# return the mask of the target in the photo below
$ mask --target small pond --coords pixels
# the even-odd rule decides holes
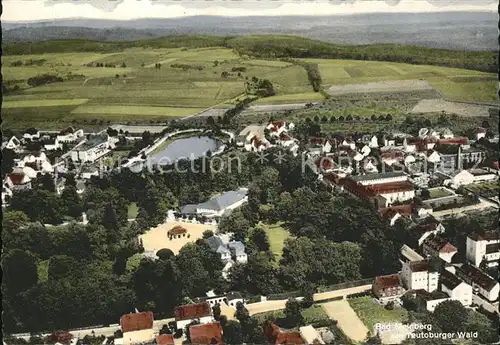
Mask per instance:
[[[205,136],[192,136],[194,137],[183,138],[176,140],[167,146],[163,151],[156,153],[150,157],[153,163],[164,165],[172,164],[174,162],[181,159],[195,159],[204,156],[209,150],[212,152],[216,151],[222,144],[219,140]]]

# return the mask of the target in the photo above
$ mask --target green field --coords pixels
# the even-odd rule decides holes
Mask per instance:
[[[429,189],[430,197],[431,199],[435,199],[449,196],[453,195],[452,193],[443,188],[431,188],[433,189]]]
[[[25,100],[21,100],[3,101],[2,107],[6,109],[13,108],[21,108],[40,107],[63,106],[79,105],[84,103],[88,101],[88,99],[43,99],[41,100],[27,99]]]
[[[299,102],[297,103],[308,102],[316,102],[324,100],[324,96],[318,92],[307,92],[305,93],[301,93],[280,95],[263,98],[258,99],[252,104],[279,104],[294,103]]]
[[[318,64],[324,85],[343,84],[355,84],[395,80],[424,79],[435,89],[451,100],[492,102],[496,100],[497,77],[495,74],[476,71],[445,67],[373,61],[306,59],[304,59],[306,61]]]
[[[139,265],[141,260],[143,257],[143,255],[139,253],[137,253],[127,259],[126,266],[126,270],[127,272],[131,272],[135,270]]]
[[[303,309],[302,312],[302,316],[304,317],[304,321],[306,325],[320,321],[328,320],[329,318],[321,305],[314,305],[309,308]],[[284,313],[283,310],[277,310],[273,311],[255,314],[252,316],[255,318],[261,323],[270,318],[276,319],[284,317]]]
[[[258,226],[262,227],[265,231],[269,239],[271,251],[275,254],[276,260],[279,261],[281,257],[283,251],[284,245],[284,241],[291,235],[288,231],[282,227],[282,223],[272,224],[259,223]]]
[[[350,305],[369,330],[373,333],[375,323],[397,323],[395,322],[404,323],[408,318],[408,312],[404,308],[396,307],[392,310],[387,310],[382,306],[374,302],[372,297],[368,296],[364,297],[360,297],[348,300]]]
[[[128,207],[127,216],[128,219],[134,219],[137,217],[138,211],[138,207],[136,203],[134,202],[132,203],[130,203]]]
[[[2,113],[5,126],[12,128],[35,126],[46,128],[60,127],[76,123],[80,125],[113,122],[132,122],[167,121],[173,117],[182,117],[219,104],[234,105],[234,99],[245,93],[245,83],[254,77],[271,80],[276,91],[276,96],[258,100],[257,104],[275,104],[324,100],[322,94],[313,92],[305,69],[289,62],[237,54],[247,50],[247,43],[264,41],[268,38],[258,36],[232,39],[228,47],[236,46],[235,50],[222,46],[209,47],[210,42],[221,45],[221,38],[191,37],[182,49],[184,38],[171,38],[172,42],[151,40],[148,44],[120,43],[84,43],[87,48],[102,49],[106,53],[90,52],[68,52],[69,49],[82,50],[77,41],[63,41],[64,49],[54,46],[50,49],[64,51],[60,53],[33,54],[2,56],[4,84],[10,87],[17,85],[22,90],[4,94]],[[319,65],[324,89],[333,84],[348,84],[390,80],[424,79],[447,98],[465,101],[494,101],[497,83],[495,74],[476,71],[445,67],[387,62],[354,60],[302,59]],[[399,116],[404,110],[391,106],[378,105],[375,111],[363,105],[349,109],[352,115],[367,116],[381,111]],[[65,81],[31,88],[27,83],[28,78],[48,73],[61,77]],[[279,46],[292,39],[291,37],[274,37],[273,46]],[[115,67],[88,67],[88,63],[104,63]],[[332,110],[331,115],[339,116],[348,110]],[[31,60],[46,60],[37,65],[29,65]],[[307,40],[296,38],[297,44],[304,44]],[[157,63],[161,63],[161,68],[154,68]],[[195,44],[204,48],[191,48]],[[50,42],[39,45],[51,46]],[[37,51],[37,46],[28,48]],[[267,44],[261,48],[267,50]]]

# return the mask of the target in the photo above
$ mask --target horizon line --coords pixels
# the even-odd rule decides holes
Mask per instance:
[[[228,15],[206,14],[198,14],[173,17],[143,17],[123,19],[111,18],[81,17],[54,18],[26,20],[2,20],[3,23],[31,23],[50,22],[72,20],[95,20],[121,22],[127,22],[141,20],[176,20],[189,18],[202,17],[238,18],[267,17],[331,17],[354,16],[380,15],[383,14],[387,15],[408,14],[421,15],[432,14],[455,13],[495,13],[494,11],[486,9],[475,9],[473,10],[455,10],[418,12],[406,11],[403,10],[398,12],[376,12],[354,13],[313,14],[278,14],[242,15]]]

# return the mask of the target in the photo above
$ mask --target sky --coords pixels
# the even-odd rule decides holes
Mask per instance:
[[[77,18],[83,18],[123,20],[146,18],[175,18],[200,15],[235,16],[252,16],[256,15],[267,16],[290,15],[347,15],[369,13],[419,13],[453,11],[485,11],[497,13],[498,9],[498,0],[328,0],[223,0],[92,0],[2,0],[3,12],[0,20],[9,22]]]

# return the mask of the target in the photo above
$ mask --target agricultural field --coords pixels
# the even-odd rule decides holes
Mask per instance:
[[[497,78],[495,74],[483,72],[446,67],[372,61],[304,59],[309,62],[318,63],[324,86],[373,83],[375,82],[409,80],[420,80],[425,81],[449,100],[492,102],[496,101]]]
[[[302,68],[280,61],[256,60],[236,55],[231,49],[221,48],[188,49],[184,48],[130,48],[120,52],[104,54],[94,53],[70,53],[12,56],[2,57],[4,84],[10,86],[17,85],[22,89],[5,95],[3,106],[4,124],[11,128],[33,126],[50,129],[70,124],[149,122],[162,122],[199,113],[208,108],[219,105],[229,107],[233,106],[236,98],[245,93],[245,82],[253,77],[270,79],[277,91],[277,97],[289,94],[312,92],[306,73]],[[28,78],[48,74],[60,76],[64,81],[34,87],[28,86]],[[102,64],[108,67],[91,67]],[[157,63],[161,63],[161,68],[156,68]]]
[[[67,125],[89,126],[116,123],[164,123],[170,120],[200,113],[213,107],[231,107],[246,93],[246,83],[254,77],[271,80],[276,92],[275,96],[260,99],[255,102],[255,106],[321,102],[326,104],[318,116],[358,116],[362,118],[391,114],[395,120],[412,110],[419,100],[443,96],[450,100],[491,102],[495,100],[496,76],[490,73],[434,66],[371,61],[303,59],[318,64],[323,82],[322,87],[335,95],[326,101],[322,92],[313,92],[305,68],[285,61],[259,59],[237,54],[231,49],[219,47],[211,48],[166,48],[134,47],[111,53],[81,52],[2,56],[4,83],[7,87],[19,86],[20,90],[4,93],[2,110],[4,125],[13,129],[31,126],[54,129]],[[28,78],[48,74],[60,77],[64,81],[32,87],[28,83]],[[402,89],[407,89],[406,99],[398,102],[387,95],[400,95]],[[356,91],[357,99],[346,101],[342,93]],[[431,110],[441,105],[430,104]],[[311,116],[304,112],[301,116]],[[352,84],[365,84],[358,87]]]

